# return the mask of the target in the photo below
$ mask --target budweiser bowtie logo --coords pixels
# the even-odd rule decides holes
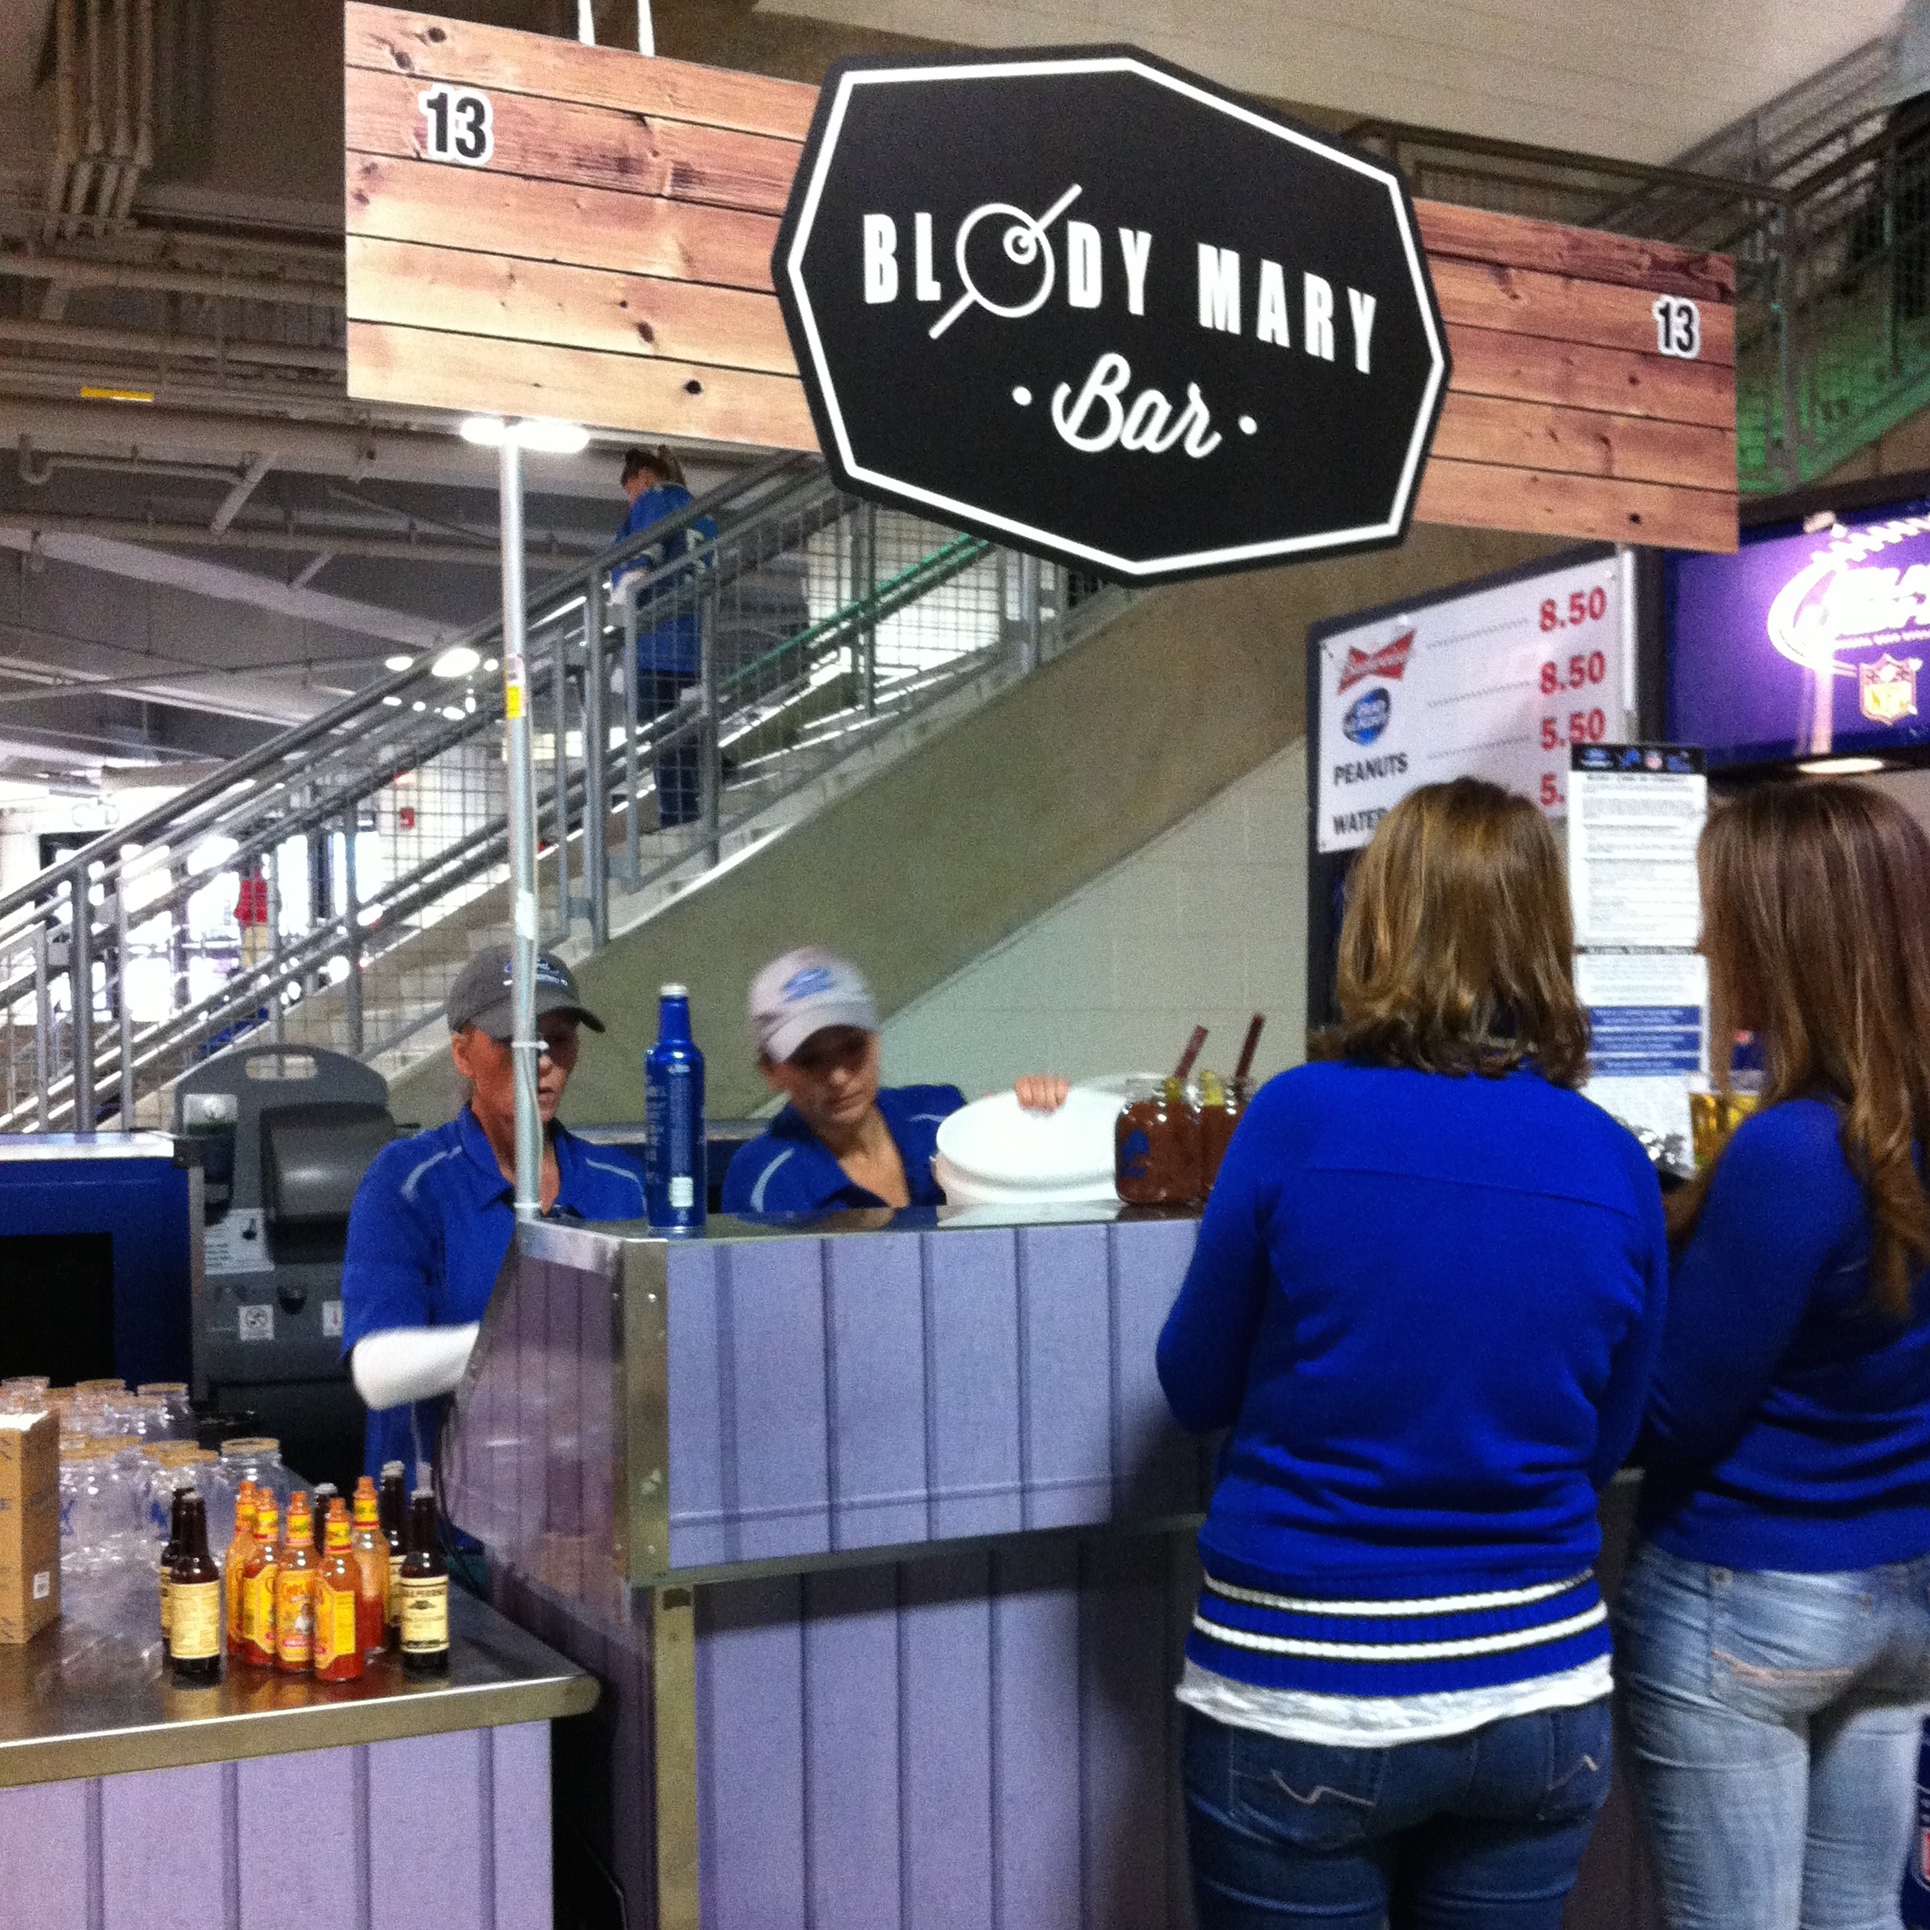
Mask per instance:
[[[1412,651],[1415,633],[1411,629],[1372,652],[1350,647],[1342,668],[1338,684],[1338,693],[1344,693],[1355,684],[1377,677],[1392,680],[1401,679]]]

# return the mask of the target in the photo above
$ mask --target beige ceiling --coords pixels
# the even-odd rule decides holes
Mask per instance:
[[[967,45],[994,47],[1127,40],[1242,90],[1353,116],[1371,116],[1659,163],[1892,26],[1899,0],[1562,0],[1149,0],[758,0],[758,10]]]

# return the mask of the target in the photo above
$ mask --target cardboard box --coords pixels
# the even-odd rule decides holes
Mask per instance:
[[[0,1645],[24,1644],[60,1617],[59,1422],[53,1412],[30,1415],[0,1415]]]

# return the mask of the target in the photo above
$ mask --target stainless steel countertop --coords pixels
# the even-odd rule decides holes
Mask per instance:
[[[410,1678],[393,1659],[375,1664],[357,1682],[334,1684],[228,1663],[220,1683],[203,1688],[175,1687],[162,1664],[152,1591],[143,1581],[106,1600],[92,1599],[27,1645],[0,1647],[0,1788],[247,1758],[560,1717],[589,1711],[600,1693],[594,1678],[476,1599],[451,1586],[452,1665],[446,1678]]]

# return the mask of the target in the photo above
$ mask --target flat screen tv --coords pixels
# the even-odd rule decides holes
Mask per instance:
[[[1704,747],[1710,769],[1834,755],[1887,755],[1921,763],[1930,749],[1930,687],[1922,683],[1930,658],[1930,496],[1844,514],[1837,522],[1811,532],[1787,523],[1745,532],[1737,554],[1671,555],[1665,573],[1669,738]]]

